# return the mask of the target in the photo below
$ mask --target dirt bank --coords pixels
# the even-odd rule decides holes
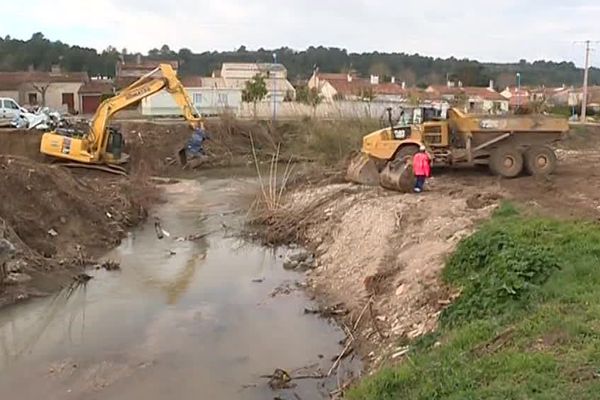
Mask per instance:
[[[38,163],[24,157],[0,156],[0,193],[4,194],[0,206],[0,236],[13,244],[16,249],[15,258],[7,263],[3,276],[3,283],[0,287],[0,305],[22,299],[34,294],[41,294],[54,290],[65,283],[65,279],[77,273],[96,256],[119,243],[128,228],[140,222],[146,215],[145,208],[156,199],[154,189],[138,178],[118,178],[100,173],[79,172],[75,173],[46,164]]]
[[[309,273],[310,286],[327,305],[342,303],[351,313],[342,321],[348,326],[353,326],[362,314],[355,337],[360,353],[368,359],[373,367],[403,353],[402,343],[433,330],[440,312],[457,295],[441,284],[439,276],[447,256],[461,239],[473,231],[479,221],[485,220],[503,199],[513,201],[528,212],[571,218],[599,219],[600,215],[600,183],[596,166],[600,160],[600,150],[559,150],[560,166],[555,175],[543,180],[525,176],[511,180],[503,180],[479,170],[436,171],[424,195],[401,194],[373,188],[344,184],[308,187],[288,194],[285,206],[278,211],[261,215],[258,220],[265,225],[264,234],[267,242],[275,244],[283,242],[301,242],[314,251],[317,257],[317,267]]]

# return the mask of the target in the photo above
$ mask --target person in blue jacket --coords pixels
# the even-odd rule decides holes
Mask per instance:
[[[200,124],[193,124],[193,132],[187,143],[186,148],[187,155],[190,157],[197,157],[205,155],[204,147],[203,146],[203,142],[208,139],[208,134]]]

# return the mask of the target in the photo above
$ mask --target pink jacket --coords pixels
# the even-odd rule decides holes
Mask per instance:
[[[425,152],[419,152],[414,155],[413,160],[413,170],[415,176],[423,176],[430,177],[431,173],[431,161],[429,155]]]

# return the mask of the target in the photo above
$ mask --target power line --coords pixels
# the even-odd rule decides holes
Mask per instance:
[[[584,73],[584,77],[582,99],[581,120],[584,124],[586,122],[587,114],[588,89],[590,56],[590,52],[594,49],[591,46],[592,43],[600,43],[600,41],[596,41],[586,40],[587,41],[577,42],[575,43],[585,44],[585,56]]]

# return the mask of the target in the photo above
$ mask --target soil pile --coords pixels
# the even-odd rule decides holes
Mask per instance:
[[[152,189],[136,179],[130,180],[86,172],[76,175],[59,167],[37,163],[25,158],[0,155],[0,193],[4,194],[0,206],[0,237],[9,240],[16,248],[16,256],[6,273],[13,271],[35,277],[44,272],[65,271],[72,267],[81,267],[93,256],[119,243],[127,228],[140,222],[146,215],[142,200],[151,201],[149,194]]]

